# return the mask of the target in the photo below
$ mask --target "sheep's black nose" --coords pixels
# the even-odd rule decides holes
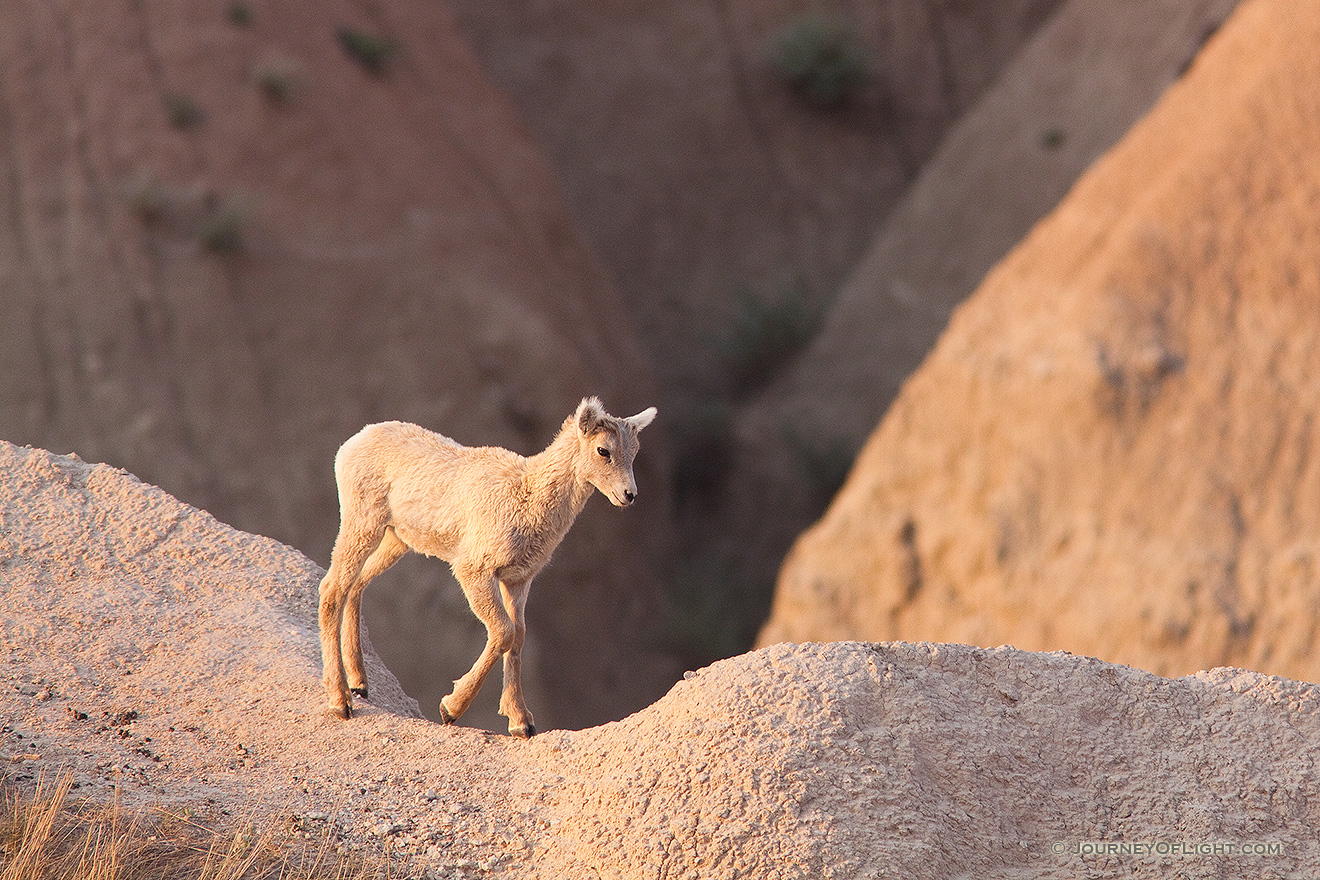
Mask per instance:
[[[630,504],[634,501],[636,497],[636,493],[629,490],[625,490],[624,494],[626,501]]]

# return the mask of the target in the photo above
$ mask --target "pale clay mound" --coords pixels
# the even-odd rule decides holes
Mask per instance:
[[[82,794],[136,806],[153,803],[288,817],[314,833],[329,828],[345,845],[414,854],[412,874],[445,877],[1110,877],[1293,877],[1320,870],[1312,829],[1320,822],[1320,781],[1311,755],[1320,735],[1320,692],[1312,685],[1224,668],[1175,680],[1072,655],[929,644],[780,644],[691,673],[656,704],[622,721],[574,733],[549,730],[529,742],[424,720],[372,655],[372,704],[348,723],[324,712],[313,615],[319,568],[279,543],[234,530],[119,470],[0,443],[0,656],[4,657],[0,742],[10,781],[29,786],[38,773],[72,768]],[[1094,855],[1087,847],[1120,843],[1220,847],[1217,852]],[[1227,853],[1246,844],[1263,853]]]

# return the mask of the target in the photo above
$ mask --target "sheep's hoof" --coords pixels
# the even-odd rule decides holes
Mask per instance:
[[[439,711],[441,718],[443,724],[448,725],[454,723],[456,716],[453,716],[447,709],[442,699],[439,704]]]
[[[532,722],[515,727],[511,727],[509,732],[511,736],[523,739],[529,739],[537,732]]]
[[[330,704],[330,709],[331,713],[344,720],[351,720],[353,713],[351,703],[345,703],[343,704]]]
[[[350,688],[351,692],[365,699],[368,699],[368,689],[365,684],[360,686]]]

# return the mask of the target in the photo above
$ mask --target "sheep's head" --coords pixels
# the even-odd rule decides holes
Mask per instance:
[[[638,491],[633,472],[633,463],[639,448],[639,432],[653,420],[657,411],[653,406],[631,417],[621,418],[607,414],[598,398],[583,399],[577,410],[575,420],[579,435],[579,452],[582,458],[585,475],[589,482],[617,506],[627,507],[636,499]]]

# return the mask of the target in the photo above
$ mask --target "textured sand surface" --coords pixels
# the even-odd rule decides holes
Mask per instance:
[[[41,771],[72,770],[81,795],[133,805],[189,806],[206,816],[270,814],[315,834],[327,831],[345,848],[391,849],[418,877],[835,878],[884,877],[1300,877],[1320,870],[1313,830],[1320,821],[1320,779],[1312,756],[1320,736],[1320,694],[1314,686],[1227,668],[1173,680],[1088,658],[949,645],[841,643],[773,646],[691,673],[656,704],[622,721],[578,732],[548,731],[528,741],[425,721],[374,656],[369,664],[373,702],[349,723],[323,712],[313,599],[320,570],[297,553],[271,540],[239,532],[119,470],[0,444],[0,749],[9,783],[27,787]]]

